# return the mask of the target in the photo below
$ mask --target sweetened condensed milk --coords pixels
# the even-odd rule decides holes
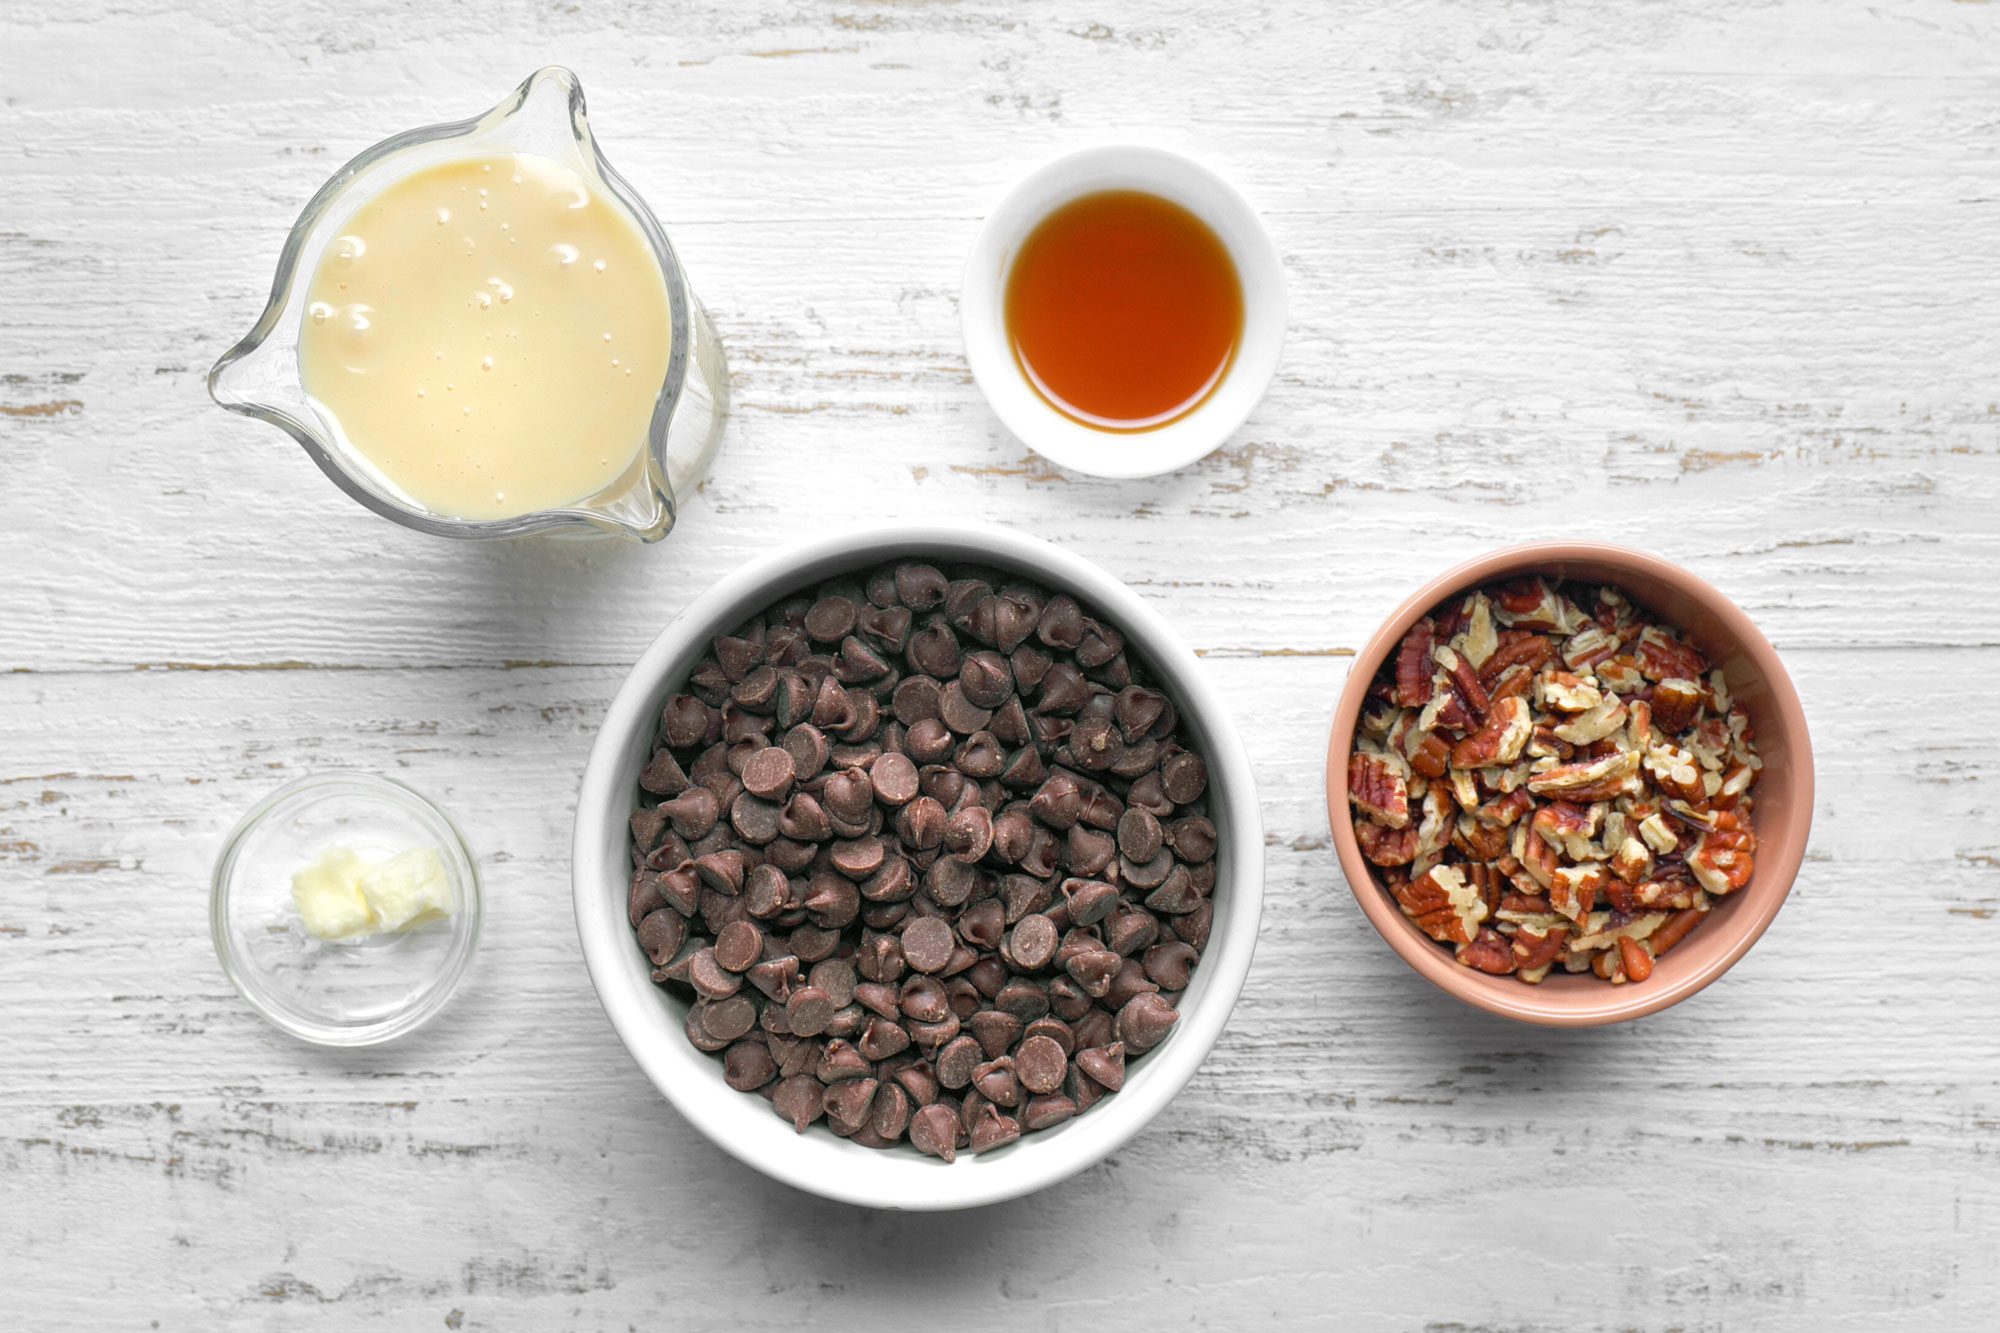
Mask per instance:
[[[1007,275],[1003,316],[1015,358],[1030,384],[1057,410],[1086,425],[1109,431],[1143,431],[1166,425],[1198,407],[1227,374],[1243,335],[1244,301],[1241,281],[1225,244],[1205,222],[1175,202],[1138,190],[1113,190],[1086,195],[1057,208],[1039,223],[1022,244]]]
[[[438,515],[475,520],[501,519],[577,503],[622,479],[638,460],[667,367],[671,336],[667,291],[654,250],[625,209],[581,173],[553,159],[529,153],[449,160],[396,179],[359,207],[324,254],[312,279],[298,348],[303,387],[353,454],[412,502]]]

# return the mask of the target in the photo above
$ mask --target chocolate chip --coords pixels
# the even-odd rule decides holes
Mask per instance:
[[[815,1036],[822,1033],[838,1008],[824,991],[808,986],[793,991],[785,1006],[787,1019],[793,1032],[800,1036]]]
[[[1011,1057],[1003,1055],[975,1066],[971,1085],[982,1097],[997,1105],[1010,1108],[1018,1105],[1021,1099],[1021,1085],[1014,1070],[1014,1063]]]
[[[640,922],[637,933],[640,944],[655,966],[664,966],[673,958],[687,938],[687,921],[681,914],[663,907],[650,913]]]
[[[950,626],[941,622],[933,621],[911,632],[903,654],[912,670],[941,680],[954,680],[961,664],[961,650]],[[943,700],[941,692],[940,711],[942,716]]]
[[[1011,668],[1007,660],[997,652],[982,650],[966,656],[962,662],[958,678],[961,696],[974,707],[985,709],[996,709],[1014,694],[1014,682]]]
[[[970,1083],[983,1055],[975,1039],[962,1035],[946,1043],[939,1051],[935,1061],[938,1079],[944,1088],[955,1090],[963,1088]]]
[[[792,1122],[797,1132],[801,1133],[824,1113],[825,1086],[816,1078],[807,1074],[796,1074],[779,1083],[773,1094],[773,1104],[781,1116]]]
[[[859,1129],[867,1122],[879,1087],[878,1079],[859,1077],[838,1082],[828,1088],[823,1099],[825,1114],[830,1122],[852,1129]]]
[[[1034,971],[1046,966],[1054,956],[1058,943],[1058,932],[1048,917],[1039,913],[1029,913],[1018,920],[1010,933],[1008,943],[1008,955],[1015,965],[1027,971]]]
[[[1183,750],[1164,761],[1160,770],[1165,794],[1178,805],[1186,805],[1200,798],[1207,788],[1207,768],[1200,756]]]
[[[1117,843],[1120,854],[1130,861],[1141,863],[1149,862],[1159,853],[1163,839],[1163,830],[1156,816],[1142,808],[1128,808],[1120,819],[1117,828]]]
[[[909,977],[900,991],[899,1003],[902,1013],[915,1022],[938,1023],[950,1016],[951,1011],[943,983],[928,974]]]
[[[870,1110],[869,1125],[885,1142],[893,1142],[903,1137],[909,1125],[912,1113],[912,1101],[907,1091],[896,1082],[884,1081],[879,1084]]]
[[[727,971],[742,973],[762,957],[763,936],[754,924],[739,920],[724,927],[718,935],[713,950],[714,959]]]
[[[1163,1040],[1179,1018],[1179,1013],[1158,994],[1148,993],[1131,998],[1118,1013],[1115,1025],[1118,1037],[1130,1051],[1141,1052],[1149,1050]]]
[[[689,984],[702,996],[712,999],[726,998],[742,987],[742,977],[723,968],[717,960],[712,947],[702,947],[692,956],[688,964]]]
[[[750,794],[767,801],[783,802],[797,775],[793,757],[787,749],[773,746],[758,750],[746,760],[741,776],[744,787]]]
[[[902,1026],[883,1018],[870,1018],[856,1044],[859,1051],[869,1061],[882,1061],[899,1054],[910,1046],[912,1040]]]
[[[897,753],[885,753],[876,759],[869,771],[874,798],[884,804],[893,807],[901,807],[919,795],[917,766],[908,755]]]
[[[922,917],[909,922],[902,931],[901,940],[904,955],[910,966],[918,972],[933,973],[941,971],[950,961],[955,939],[951,926],[939,917]]]
[[[654,755],[640,775],[639,784],[645,791],[662,796],[674,796],[686,791],[691,783],[670,750],[662,748]],[[642,847],[650,847],[652,839],[642,839]],[[657,838],[658,822],[653,824],[653,837]],[[635,838],[638,834],[638,826],[634,825]]]
[[[782,1005],[789,999],[799,978],[799,960],[795,955],[785,954],[752,965],[745,974],[755,987],[771,1000]]]
[[[684,839],[699,839],[714,828],[719,817],[721,806],[714,793],[707,788],[697,786],[656,807],[668,816],[676,833]]]
[[[711,1037],[723,1042],[732,1042],[748,1033],[756,1023],[758,1007],[748,998],[740,994],[721,1000],[708,1002],[702,1009],[701,1024]]]
[[[1014,1057],[1014,1070],[1022,1087],[1034,1094],[1054,1093],[1062,1086],[1067,1072],[1068,1057],[1062,1048],[1051,1037],[1038,1035],[1024,1040]]]
[[[985,1105],[969,1131],[969,1146],[974,1153],[984,1153],[1018,1140],[1022,1132],[1018,1121],[1001,1113],[994,1105]]]
[[[1122,1088],[1125,1072],[1125,1048],[1123,1042],[1113,1042],[1107,1045],[1080,1050],[1075,1055],[1075,1066],[1106,1091],[1116,1092]]]
[[[852,631],[856,623],[858,610],[854,602],[846,597],[837,595],[824,597],[815,602],[805,616],[804,629],[814,640],[824,643],[837,643]]]
[[[820,1081],[828,1084],[867,1077],[872,1066],[851,1043],[838,1038],[826,1042],[815,1072]]]
[[[942,1103],[935,1103],[919,1110],[911,1117],[908,1128],[909,1141],[921,1152],[940,1158],[948,1163],[955,1160],[959,1126],[957,1117],[951,1109]],[[780,1107],[781,1113],[791,1114],[784,1107]]]
[[[1047,1129],[1073,1118],[1079,1112],[1076,1103],[1068,1097],[1060,1094],[1032,1097],[1025,1106],[1019,1119],[1025,1133]]]
[[[768,1048],[762,1041],[742,1040],[730,1045],[724,1054],[724,1078],[731,1088],[744,1092],[755,1091],[768,1083],[776,1076],[777,1066]]]
[[[932,565],[914,562],[905,562],[895,567],[893,579],[898,598],[903,605],[916,612],[927,611],[941,604],[947,595],[949,584],[944,574]]]
[[[942,687],[939,702],[939,719],[953,732],[959,735],[970,735],[984,730],[994,717],[991,709],[978,706],[970,701],[964,693],[961,682],[955,680]]]
[[[990,1060],[1010,1051],[1022,1033],[1023,1025],[1019,1019],[997,1010],[985,1009],[972,1014],[966,1022],[969,1033],[979,1045],[982,1053]]]
[[[994,830],[991,812],[980,806],[968,806],[953,814],[948,820],[942,845],[947,855],[958,861],[969,864],[977,862],[985,856],[992,845]]]
[[[1211,820],[1200,816],[1190,816],[1176,821],[1168,832],[1169,843],[1178,857],[1191,865],[1205,864],[1211,860],[1217,848],[1217,832]]]

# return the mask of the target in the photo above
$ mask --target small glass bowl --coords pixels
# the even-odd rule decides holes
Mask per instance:
[[[231,831],[216,862],[211,891],[211,931],[218,958],[234,986],[265,1019],[292,1036],[320,1045],[349,1047],[379,1043],[415,1030],[443,1009],[465,974],[479,938],[483,899],[474,861],[457,827],[438,806],[400,782],[361,772],[334,771],[310,775],[276,790],[253,807]],[[365,857],[385,857],[423,844],[437,848],[456,903],[449,917],[403,931],[346,941],[317,939],[305,931],[292,900],[292,877],[333,847],[349,847]]]

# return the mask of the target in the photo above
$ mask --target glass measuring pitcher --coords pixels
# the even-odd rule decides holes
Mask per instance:
[[[721,346],[653,213],[603,157],[589,129],[580,83],[568,69],[548,66],[532,75],[495,108],[473,119],[411,130],[374,145],[349,162],[313,196],[285,240],[268,303],[250,333],[219,359],[207,378],[210,394],[220,406],[277,425],[293,437],[334,483],[377,514],[421,531],[454,538],[508,537],[540,532],[622,536],[648,542],[663,538],[676,521],[676,496],[700,480],[715,453],[727,408],[727,379]],[[303,386],[299,343],[312,280],[326,251],[361,205],[407,174],[457,159],[513,153],[537,154],[573,169],[625,209],[658,260],[670,324],[667,360],[644,443],[622,474],[596,493],[563,506],[504,518],[465,519],[431,511],[403,494],[352,447]]]

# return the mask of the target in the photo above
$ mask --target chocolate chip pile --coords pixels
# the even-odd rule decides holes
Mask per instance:
[[[1470,968],[1537,984],[1557,965],[1617,984],[1647,980],[1657,958],[1686,938],[1720,897],[1745,887],[1754,870],[1753,788],[1761,769],[1750,721],[1702,654],[1612,586],[1554,584],[1531,576],[1456,597],[1416,622],[1373,683],[1347,773],[1357,843],[1407,917]]]
[[[983,1152],[1074,1117],[1123,1085],[1126,1059],[1163,1041],[1212,927],[1217,832],[1205,811],[1206,762],[1184,744],[1176,707],[1125,654],[1121,635],[1070,597],[990,570],[901,562],[781,602],[715,643],[665,709],[636,814],[629,914],[658,984],[693,998],[685,1033],[697,1048],[720,1055],[731,1087],[761,1094],[801,1132],[818,1119],[851,1142],[882,1148],[904,1140],[949,1162],[961,1146]]]

